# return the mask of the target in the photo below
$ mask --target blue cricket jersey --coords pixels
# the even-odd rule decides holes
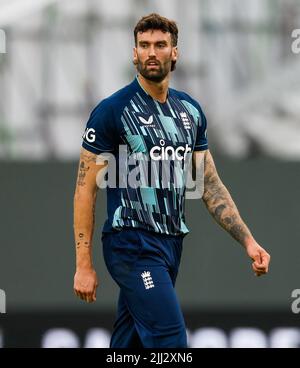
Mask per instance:
[[[116,163],[116,185],[107,185],[107,209],[108,217],[103,228],[103,232],[109,232],[121,229],[125,227],[138,228],[158,233],[174,235],[183,235],[189,232],[185,223],[184,209],[187,171],[190,166],[191,155],[192,151],[206,150],[208,146],[206,134],[207,124],[205,116],[199,104],[186,93],[169,88],[167,102],[161,103],[151,97],[141,86],[136,76],[132,83],[100,102],[92,112],[87,124],[82,145],[85,149],[95,154],[108,153],[114,156]]]

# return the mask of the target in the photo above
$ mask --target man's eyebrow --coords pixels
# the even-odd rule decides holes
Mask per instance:
[[[158,40],[160,41],[156,41],[155,44],[165,44],[169,43],[165,40]],[[152,42],[141,40],[140,39],[139,44],[148,44]]]

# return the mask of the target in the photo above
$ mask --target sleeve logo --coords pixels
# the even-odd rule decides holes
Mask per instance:
[[[95,133],[95,129],[91,128],[87,128],[82,138],[86,140],[87,142],[91,143],[95,142],[96,137]]]

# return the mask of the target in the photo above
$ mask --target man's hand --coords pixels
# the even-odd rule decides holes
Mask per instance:
[[[260,276],[267,273],[268,271],[270,260],[270,256],[260,245],[255,242],[253,242],[246,247],[246,250],[249,257],[253,260],[252,267],[254,271],[256,276]]]
[[[81,299],[89,303],[96,301],[96,290],[98,285],[97,276],[95,271],[92,267],[87,269],[80,269],[76,271],[74,278],[74,291],[77,296]]]

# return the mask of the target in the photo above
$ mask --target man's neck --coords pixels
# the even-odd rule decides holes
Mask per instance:
[[[138,79],[140,83],[143,88],[150,96],[156,100],[157,100],[162,103],[165,103],[167,99],[169,84],[169,74],[163,81],[159,82],[156,82],[150,81],[145,78],[140,74],[138,74]]]

